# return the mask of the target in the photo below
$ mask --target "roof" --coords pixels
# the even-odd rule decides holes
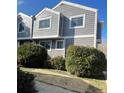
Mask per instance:
[[[26,17],[31,18],[31,17],[21,12],[19,12],[18,15],[22,15]]]
[[[78,4],[65,1],[62,1],[54,7],[52,8],[53,10],[62,4],[73,6],[79,8],[88,10],[96,12],[99,11],[95,8],[93,8],[82,5]]]
[[[45,8],[39,12],[36,16],[36,17],[43,13],[45,10],[53,13],[59,15],[61,13],[48,8]]]

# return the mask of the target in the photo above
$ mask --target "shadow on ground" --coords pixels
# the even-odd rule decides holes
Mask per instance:
[[[107,80],[107,75],[103,75],[105,74],[94,77],[85,77],[91,79],[103,80]]]
[[[36,81],[49,85],[51,85],[62,89],[72,91],[70,92],[66,92],[69,93],[103,93],[102,90],[95,87],[88,83],[88,82],[81,79],[68,77],[59,76],[53,75],[43,74],[39,73],[41,74],[37,73],[32,73],[35,74],[36,77],[35,80]],[[51,91],[50,93],[52,93]]]

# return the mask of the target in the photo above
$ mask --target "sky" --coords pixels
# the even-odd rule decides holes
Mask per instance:
[[[26,14],[30,16],[31,15],[35,15],[40,12],[43,8],[47,7],[48,8],[52,8],[60,2],[62,0],[17,0],[17,13],[21,12]],[[94,8],[97,8],[98,10],[98,19],[104,21],[104,27],[102,31],[102,39],[103,43],[106,43],[107,41],[107,0],[65,0],[73,3],[75,3],[87,6]]]

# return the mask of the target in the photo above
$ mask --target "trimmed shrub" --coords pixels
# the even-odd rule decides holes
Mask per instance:
[[[44,63],[44,68],[51,69],[52,69],[51,64],[50,60],[51,62],[51,58],[48,54],[47,59]]]
[[[33,68],[38,67],[43,67],[45,60],[47,60],[47,50],[43,47],[39,45],[32,43],[26,43],[24,44],[18,48],[17,53],[17,59],[18,65],[21,65],[27,67],[35,67]]]
[[[83,77],[85,76],[86,77],[97,77],[101,76],[103,71],[105,71],[107,67],[106,68],[107,64],[107,61],[105,56],[104,53],[94,48],[79,46],[75,46],[71,45],[67,50],[66,61],[66,67],[67,71],[68,71],[72,74]]]
[[[34,77],[33,75],[22,71],[18,69],[17,72],[17,93],[36,93],[36,91],[34,87],[34,81],[33,83]]]
[[[52,58],[50,61],[51,68],[59,70],[65,70],[65,59],[61,56],[57,56],[59,57]]]

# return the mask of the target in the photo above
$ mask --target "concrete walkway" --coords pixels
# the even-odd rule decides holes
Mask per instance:
[[[70,74],[64,71],[51,70],[45,69],[34,69],[22,68],[23,72],[24,71],[30,72],[35,75],[35,80],[34,78],[35,86],[35,87],[38,92],[36,93],[104,93],[102,92],[101,91],[101,90],[93,86],[89,83],[89,81],[83,79]]]
[[[50,75],[48,74],[34,73],[36,77],[35,78],[35,82],[36,90],[40,91],[37,93],[85,93],[85,92],[87,89],[89,85],[90,84],[88,84],[85,82],[79,79],[67,77],[61,76]]]
[[[79,93],[77,92],[73,92],[69,90],[59,87],[45,83],[38,81],[35,80],[36,91],[37,90],[39,91],[36,93]]]

